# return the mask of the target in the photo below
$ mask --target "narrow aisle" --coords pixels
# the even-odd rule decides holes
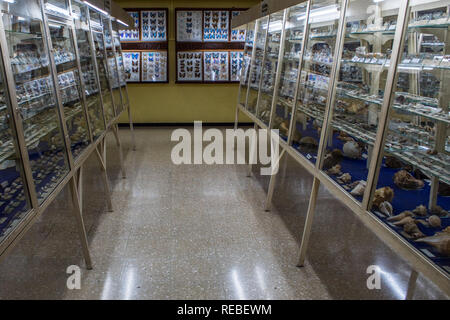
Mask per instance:
[[[299,166],[289,160],[282,163],[272,212],[263,211],[268,179],[257,175],[252,178],[246,178],[246,167],[242,165],[173,165],[170,156],[173,144],[169,142],[173,128],[136,128],[137,151],[124,150],[128,178],[124,180],[120,176],[119,156],[112,147],[108,149],[108,171],[111,182],[114,212],[106,212],[99,169],[95,159],[91,158],[85,171],[84,194],[85,219],[94,267],[91,271],[85,271],[67,192],[63,193],[33,227],[5,260],[0,263],[0,299],[25,298],[72,299],[325,299],[404,298],[411,268],[363,226],[351,212],[322,190],[306,268],[295,267],[312,180]],[[386,267],[382,290],[368,290],[366,286],[366,267],[375,263]],[[415,298],[444,298],[430,281],[419,277]],[[70,264],[82,267],[81,290],[68,290],[66,269]],[[121,130],[122,141],[126,150],[130,139],[128,130]],[[344,233],[349,233],[345,239],[339,236]]]

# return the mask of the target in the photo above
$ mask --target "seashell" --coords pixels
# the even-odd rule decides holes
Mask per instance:
[[[431,215],[427,220],[427,221],[431,227],[436,228],[440,228],[441,226],[441,220],[438,216],[434,215]]]
[[[418,242],[423,242],[428,244],[436,248],[438,252],[445,256],[450,256],[450,233],[446,232],[439,232],[434,235],[429,237],[426,237],[416,240]]]
[[[402,226],[406,224],[406,223],[410,223],[411,222],[415,223],[414,217],[413,219],[411,216],[408,216],[400,220],[393,223],[396,226]]]
[[[354,187],[354,189],[349,193],[355,196],[362,196],[364,193],[366,185],[366,181],[362,180]]]
[[[413,215],[414,214],[410,211],[404,211],[399,214],[395,216],[388,218],[388,221],[398,221],[403,219],[407,217],[412,217]]]
[[[324,160],[323,165],[323,169],[325,170],[330,168],[341,162],[343,155],[342,151],[338,149],[334,149],[329,153],[326,154]]]
[[[315,147],[319,145],[318,144],[317,140],[312,137],[308,136],[301,138],[299,142],[300,145]]]
[[[289,131],[289,123],[288,121],[284,121],[279,125],[279,129],[280,133],[284,135],[285,136],[287,136]]]
[[[341,184],[346,184],[350,182],[351,182],[351,175],[349,173],[345,173],[343,174],[339,177],[338,178],[339,182],[341,182]]]
[[[442,230],[442,232],[449,233],[450,233],[450,226],[446,227],[446,228]]]
[[[352,138],[347,134],[344,132],[340,131],[338,137],[337,135],[337,139],[341,140],[342,141],[353,141],[353,138]]]
[[[356,159],[360,159],[362,154],[362,149],[359,144],[354,141],[349,141],[344,144],[342,149],[345,156],[349,158]]]
[[[398,169],[403,167],[403,163],[399,160],[396,158],[392,156],[386,156],[385,159],[385,165],[389,168]]]
[[[420,205],[418,206],[412,211],[416,216],[420,216],[422,217],[427,215],[427,209],[424,205]]]
[[[388,187],[384,187],[380,188],[375,191],[373,203],[374,206],[379,207],[380,204],[385,201],[392,202],[392,201],[394,197],[394,192],[392,188]]]
[[[430,214],[432,215],[436,215],[442,217],[447,215],[447,211],[443,209],[443,208],[438,205],[434,205],[430,210]]]
[[[442,182],[439,182],[438,191],[438,195],[446,197],[449,197],[450,195],[450,185]]]
[[[403,230],[410,238],[415,239],[421,238],[425,237],[425,234],[422,233],[414,221],[413,222],[409,222],[407,223],[403,226]]]
[[[336,165],[331,168],[327,170],[327,173],[330,175],[340,175],[342,173],[341,170],[341,166],[342,165],[338,164]]]
[[[424,181],[419,179],[414,178],[410,173],[405,170],[401,170],[397,172],[396,172],[394,176],[394,182],[399,188],[408,189],[420,189],[424,187]]]
[[[386,216],[391,217],[393,213],[393,208],[390,202],[385,201],[381,203],[379,207],[379,211],[385,215]]]

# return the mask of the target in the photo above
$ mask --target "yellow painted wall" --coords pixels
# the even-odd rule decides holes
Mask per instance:
[[[245,0],[237,1],[226,0],[216,1],[194,0],[168,0],[164,1],[138,0],[131,1],[121,0],[114,0],[124,8],[141,8],[160,7],[169,9],[169,66],[170,84],[128,84],[128,89],[134,123],[169,123],[192,122],[196,120],[201,120],[205,122],[234,122],[234,114],[237,101],[238,84],[175,84],[176,75],[175,36],[175,8],[179,7],[198,8],[248,8],[258,3],[258,0]],[[241,115],[240,121],[250,121],[246,117]],[[127,122],[125,115],[120,122]]]

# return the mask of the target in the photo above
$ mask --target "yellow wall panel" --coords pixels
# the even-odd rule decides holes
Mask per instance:
[[[128,84],[128,89],[134,123],[169,123],[192,122],[196,120],[201,120],[205,122],[234,122],[234,114],[237,101],[238,84],[175,84],[176,76],[175,33],[175,8],[187,7],[192,8],[248,8],[258,3],[258,0],[230,1],[175,0],[161,1],[151,1],[147,0],[137,1],[115,0],[122,8],[145,8],[160,7],[169,9],[169,66],[170,84]],[[250,121],[246,117],[241,116],[240,121]],[[125,115],[120,122],[127,122]]]

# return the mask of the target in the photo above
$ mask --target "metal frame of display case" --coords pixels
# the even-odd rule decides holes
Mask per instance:
[[[237,27],[255,21],[254,41],[247,86],[240,84],[235,119],[235,129],[237,129],[239,110],[255,123],[255,128],[273,129],[273,116],[275,112],[278,86],[274,85],[270,115],[269,126],[258,117],[259,97],[256,106],[255,114],[247,109],[252,68],[255,61],[256,41],[258,26],[262,17],[269,17],[270,24],[270,14],[284,10],[283,26],[286,22],[286,14],[292,6],[306,2],[306,18],[303,33],[302,45],[299,56],[299,67],[296,84],[287,140],[279,139],[281,148],[280,160],[286,153],[291,156],[314,177],[301,243],[298,266],[304,266],[316,207],[319,188],[321,184],[352,211],[359,219],[390,247],[411,264],[413,269],[409,283],[407,298],[411,298],[413,293],[418,272],[422,273],[433,281],[446,293],[450,295],[450,276],[406,240],[390,228],[370,211],[383,157],[388,125],[390,119],[396,84],[398,77],[398,68],[402,56],[405,39],[408,28],[412,0],[401,0],[398,14],[391,57],[386,80],[386,90],[380,110],[379,121],[375,140],[371,154],[369,152],[369,173],[363,199],[361,203],[348,193],[335,181],[321,169],[326,153],[326,141],[333,129],[332,125],[334,102],[336,95],[337,78],[339,74],[345,31],[345,14],[351,0],[342,0],[331,71],[323,122],[317,154],[317,159],[315,165],[293,147],[293,137],[295,128],[299,94],[300,81],[305,51],[305,44],[308,38],[311,0],[302,1],[284,0],[268,0],[266,11],[262,14],[260,4],[232,20],[232,27]],[[270,210],[275,187],[276,174],[271,176],[265,206],[266,211]],[[240,103],[244,87],[247,91],[247,96],[244,105]],[[281,40],[279,55],[282,59],[285,42]],[[278,79],[282,66],[279,59],[276,75]],[[431,182],[434,186],[430,192],[436,194],[436,178]],[[253,159],[256,148],[249,150],[249,158]],[[250,160],[248,176],[252,173],[252,165]],[[258,97],[261,93],[261,78],[258,88]],[[242,82],[245,65],[240,73]],[[267,48],[268,38],[266,34],[265,44]],[[262,68],[260,78],[264,77]],[[262,59],[264,66],[265,52]]]
[[[115,113],[114,119],[108,124],[106,123],[101,89],[99,93],[100,102],[105,130],[94,140],[87,106],[84,82],[81,78],[82,73],[79,53],[77,45],[73,14],[71,1],[65,1],[70,15],[63,17],[47,12],[44,5],[44,0],[38,0],[42,17],[41,25],[43,32],[43,40],[44,48],[49,58],[49,68],[54,84],[53,90],[56,98],[56,106],[59,122],[64,135],[65,149],[65,156],[68,161],[68,172],[51,193],[39,204],[29,160],[22,123],[20,117],[15,84],[8,49],[8,44],[2,19],[0,19],[0,50],[1,72],[4,78],[6,101],[6,106],[11,118],[11,129],[13,136],[14,147],[19,157],[17,160],[20,165],[26,198],[30,209],[22,215],[10,232],[6,234],[0,243],[0,259],[4,258],[14,247],[36,220],[40,216],[67,185],[70,189],[74,209],[74,213],[81,242],[82,252],[88,269],[93,268],[83,219],[83,191],[82,186],[84,162],[94,153],[99,162],[104,184],[108,210],[113,210],[106,164],[106,136],[109,131],[113,131],[119,150],[123,177],[125,177],[122,154],[122,149],[118,133],[117,120],[125,109],[124,105],[120,113]],[[80,100],[82,111],[86,120],[89,139],[89,144],[78,157],[74,160],[71,150],[57,75],[56,66],[53,54],[52,41],[49,30],[49,17],[56,17],[59,23],[66,25],[71,29],[72,40],[76,57],[76,69],[79,74],[81,93]],[[88,39],[95,70],[95,78],[99,89],[101,88],[93,44],[92,33],[89,21],[89,35]],[[128,112],[131,130],[133,130],[130,108],[128,100]],[[111,20],[111,15],[106,16],[98,10],[98,13]],[[132,133],[133,147],[135,148],[134,132]],[[82,6],[88,8],[87,4],[77,1]],[[89,10],[86,9],[88,22],[89,20]],[[118,69],[117,58],[115,64]],[[124,19],[124,14],[119,18]],[[115,53],[114,42],[112,45]],[[118,81],[121,95],[120,82]],[[111,87],[108,88],[112,95]]]

